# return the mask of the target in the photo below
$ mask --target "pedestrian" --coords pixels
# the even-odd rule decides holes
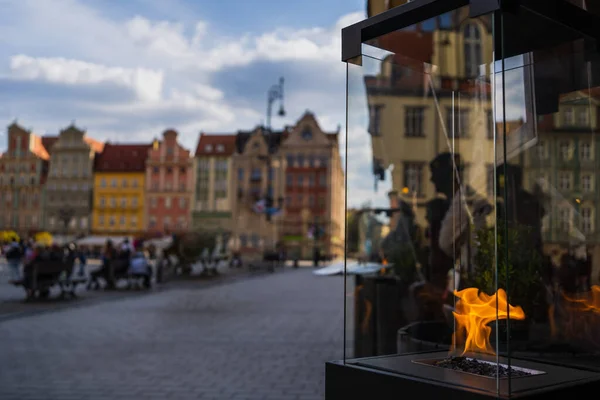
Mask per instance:
[[[79,271],[78,273],[79,277],[83,277],[85,276],[86,262],[86,257],[84,249],[80,248],[78,252],[79,267]]]
[[[10,271],[11,275],[11,279],[16,281],[20,279],[20,265],[23,254],[20,245],[14,238],[5,251],[6,258]]]

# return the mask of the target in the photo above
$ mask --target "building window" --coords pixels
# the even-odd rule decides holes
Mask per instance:
[[[120,224],[122,227],[125,226],[126,222],[126,220],[125,216],[121,216],[120,219]]]
[[[100,197],[99,199],[99,203],[100,207],[104,207],[105,205],[105,199],[104,197]]]
[[[295,158],[293,154],[288,154],[287,157],[287,167],[294,167],[294,164]]]
[[[261,247],[260,246],[260,238],[258,234],[254,233],[251,238],[252,242],[252,247],[257,248]]]
[[[541,160],[547,159],[548,155],[548,149],[547,142],[542,140],[540,140],[536,146],[537,158]]]
[[[308,177],[308,186],[312,188],[313,187],[315,186],[315,176],[312,174],[311,173]]]
[[[135,216],[131,216],[130,223],[130,224],[132,228],[136,228],[137,226],[137,217]]]
[[[133,197],[131,200],[131,206],[133,207],[137,207],[138,205],[138,201],[137,197]]]
[[[574,116],[574,111],[572,107],[566,107],[563,114],[564,116],[564,125],[567,126],[573,126],[575,121]]]
[[[482,63],[482,53],[481,34],[479,25],[475,23],[467,23],[464,27],[463,33],[464,47],[465,73],[466,78],[470,78],[479,76],[479,68]]]
[[[112,207],[116,207],[116,199],[113,197],[111,197],[110,200],[110,206]]]
[[[100,181],[100,187],[105,188],[106,186],[106,179],[102,178]]]
[[[558,184],[559,190],[565,191],[570,190],[571,190],[572,186],[571,181],[572,178],[571,173],[567,172],[559,172],[558,177]]]
[[[323,196],[319,196],[318,201],[318,207],[320,210],[324,210],[326,205],[326,198]]]
[[[224,145],[220,144],[219,143],[216,147],[216,151],[220,153],[224,152]]]
[[[425,107],[405,107],[405,136],[410,137],[424,137],[424,115]]]
[[[102,215],[98,216],[98,222],[99,226],[103,226],[105,222],[104,217],[105,216]],[[50,224],[52,225],[55,223]]]
[[[494,137],[494,129],[495,123],[493,114],[493,110],[488,110],[486,113],[487,139],[493,139]]]
[[[309,156],[308,158],[308,162],[309,168],[315,168],[316,162],[315,157],[313,156]]]
[[[381,136],[380,128],[381,118],[381,113],[384,105],[370,105],[369,133],[373,136]]]
[[[115,216],[112,216],[112,214],[109,218],[109,224],[111,227],[114,226],[116,221]]]
[[[186,198],[184,197],[180,197],[179,200],[179,208],[181,209],[185,209],[186,207]]]
[[[298,154],[296,160],[297,163],[296,166],[302,168],[304,167],[305,158],[303,154]]]
[[[248,247],[248,240],[247,235],[243,234],[241,234],[239,238],[240,240],[240,247],[244,248]]]
[[[559,229],[564,232],[568,232],[570,230],[571,222],[571,208],[565,207],[559,209]]]
[[[408,193],[412,194],[421,195],[422,193],[422,187],[423,163],[404,163],[404,188],[406,188],[402,190],[408,189]]]
[[[167,196],[166,198],[165,196],[165,208],[170,209],[171,207],[171,197]]]
[[[159,172],[159,167],[156,166],[152,168],[153,174],[158,174]]]
[[[156,227],[156,217],[152,216],[149,219],[149,224],[150,228],[152,228]]]
[[[327,176],[324,174],[320,174],[319,177],[319,186],[322,187],[326,187],[327,185]]]
[[[157,201],[156,197],[151,197],[150,200],[150,204],[151,208],[156,208],[157,206]]]
[[[167,230],[169,229],[171,224],[171,220],[169,216],[165,216],[163,220],[163,227],[166,231]]]
[[[185,222],[185,218],[183,216],[179,216],[177,220],[177,228],[180,229],[185,229],[186,226]]]
[[[128,186],[128,182],[127,179],[123,179],[122,182],[122,187],[125,188]]]
[[[121,200],[121,207],[125,208],[127,205],[127,200],[124,196]]]
[[[561,159],[564,161],[570,160],[572,156],[572,147],[570,142],[568,141],[561,141],[559,144],[559,150]]]
[[[138,186],[138,181],[137,179],[133,179],[131,182],[131,184],[133,188],[137,188]]]
[[[580,157],[582,161],[588,161],[592,160],[592,146],[590,142],[589,141],[585,141],[580,143]]]
[[[213,150],[213,146],[211,144],[207,144],[206,146],[205,144],[205,152],[212,152]]]
[[[298,175],[297,178],[297,187],[302,188],[304,185],[304,179],[303,175]]]
[[[453,112],[453,107],[447,107],[446,112],[446,124],[448,131],[448,137],[463,138],[468,137],[469,125],[470,112],[466,109],[458,109]]]
[[[310,196],[309,194],[309,206],[310,208],[314,208],[315,204],[315,196],[311,194]]]
[[[578,125],[582,127],[587,127],[589,124],[589,109],[586,107],[584,108],[578,112]]]
[[[581,221],[581,228],[583,232],[588,234],[593,232],[594,231],[593,210],[591,207],[584,207],[580,209]]]
[[[591,174],[583,174],[581,178],[581,188],[583,192],[591,193],[594,189],[593,184],[593,175]]]
[[[117,186],[117,180],[113,178],[111,181],[111,187],[116,188]]]
[[[243,168],[239,168],[238,171],[238,180],[239,182],[243,182],[244,178],[244,170]]]
[[[288,187],[292,187],[293,185],[293,175],[289,174],[287,174],[286,177],[286,186]]]

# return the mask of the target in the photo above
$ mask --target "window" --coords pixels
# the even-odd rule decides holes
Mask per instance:
[[[582,127],[587,127],[589,124],[589,110],[586,106],[578,112],[578,125]]]
[[[166,171],[168,175],[172,174],[173,172],[173,171],[172,167],[168,167]]]
[[[112,216],[112,214],[109,218],[109,224],[111,227],[114,226],[116,221],[115,216]]]
[[[424,137],[424,115],[425,107],[405,107],[405,136],[410,137]]]
[[[137,207],[138,205],[138,201],[137,197],[133,197],[131,200],[131,206],[133,207]]]
[[[312,188],[313,187],[315,186],[315,176],[312,174],[311,173],[308,177],[308,186]]]
[[[575,125],[574,124],[574,111],[572,107],[566,107],[564,111],[564,125],[569,126]]]
[[[133,188],[137,188],[138,186],[138,181],[137,179],[133,179],[131,182],[131,184]]]
[[[303,154],[298,154],[296,160],[297,164],[295,165],[298,167],[304,167],[304,164],[305,158]]]
[[[116,199],[113,197],[111,197],[110,200],[110,206],[112,207],[116,207]]]
[[[288,154],[287,157],[287,167],[294,167],[294,163],[295,159],[294,155],[290,154]]]
[[[422,186],[423,164],[421,163],[404,163],[404,188],[407,188],[410,194],[422,195]]]
[[[186,207],[186,198],[184,197],[180,197],[179,200],[179,208],[181,209],[185,209]]]
[[[493,110],[488,110],[486,113],[487,139],[493,139],[494,137],[494,122]]]
[[[324,196],[319,196],[318,201],[318,207],[320,210],[324,210],[326,205],[326,200]]]
[[[240,247],[244,248],[248,247],[248,240],[247,235],[243,234],[241,234],[239,238],[240,240]]]
[[[177,228],[180,229],[184,229],[186,224],[185,222],[185,218],[183,216],[179,216],[177,220]]]
[[[205,144],[205,152],[212,152],[213,150],[213,146],[211,144],[207,144],[206,146]]]
[[[123,208],[127,206],[127,200],[124,196],[122,199],[121,197],[121,207],[123,207]]]
[[[314,168],[316,164],[316,161],[314,156],[309,156],[308,158],[308,162],[309,168]]]
[[[383,108],[383,105],[370,105],[369,133],[373,136],[380,136],[381,134],[380,130],[381,116],[381,112]]]
[[[149,226],[152,228],[156,227],[156,217],[152,216],[149,219]]]
[[[151,196],[150,201],[151,208],[156,208],[157,206],[157,201],[156,197],[152,197]]]
[[[447,132],[449,137],[452,137],[453,134],[455,138],[461,138],[468,137],[469,129],[469,122],[470,114],[469,110],[465,109],[458,109],[453,111],[453,107],[446,107],[446,125],[448,132]]]
[[[254,233],[253,235],[252,233],[252,247],[256,248],[260,247],[260,238],[258,234]]]
[[[476,23],[467,23],[464,27],[463,33],[464,45],[465,76],[469,78],[479,76],[479,68],[482,63],[482,55],[481,34],[479,25]]]
[[[216,147],[216,151],[220,153],[224,152],[224,145],[220,144],[219,143]]]
[[[592,146],[590,142],[589,141],[585,141],[580,143],[580,157],[582,161],[590,161],[592,158]]]
[[[310,196],[309,194],[309,207],[313,208],[315,205],[315,196],[311,194]]]
[[[125,188],[128,186],[128,182],[127,179],[123,179],[122,182],[122,187]]]
[[[170,207],[171,209],[171,199],[168,195],[166,198],[165,196],[165,208],[169,209]]]
[[[289,174],[287,174],[286,177],[286,186],[288,187],[292,187],[293,185],[293,175]]]
[[[581,177],[581,188],[583,192],[587,192],[588,193],[592,192],[594,188],[593,185],[593,175],[591,174],[583,174]]]
[[[559,190],[563,190],[563,191],[567,190],[571,190],[572,187],[571,182],[571,177],[572,179],[571,173],[567,172],[559,172],[558,177],[558,184]]]
[[[580,211],[581,221],[581,228],[584,233],[591,233],[594,231],[593,210],[591,207],[582,207]]]
[[[106,179],[102,178],[100,181],[100,187],[104,188],[105,186],[106,188]]]
[[[105,205],[105,199],[104,197],[100,197],[99,199],[99,203],[100,207],[104,207]]]
[[[561,159],[565,161],[571,159],[572,153],[571,155],[572,150],[571,145],[569,141],[561,141],[559,144],[559,150]]]
[[[541,160],[547,159],[548,155],[548,151],[547,142],[542,140],[540,140],[536,146],[537,158]]]
[[[244,170],[243,168],[239,168],[238,171],[238,179],[241,183],[244,179]]]
[[[159,167],[156,166],[152,168],[153,174],[159,174]]]
[[[120,224],[122,227],[125,226],[126,222],[126,220],[125,216],[121,216],[120,219]]]
[[[111,181],[111,187],[116,188],[117,186],[117,180],[113,178]]]
[[[163,220],[163,226],[165,230],[169,229],[171,224],[171,220],[169,216],[165,216]]]
[[[304,179],[303,175],[298,175],[297,178],[297,187],[302,188],[304,185]]]
[[[130,221],[130,225],[132,228],[136,228],[137,226],[137,217],[135,216],[131,216]]]
[[[261,169],[259,168],[253,168],[251,172],[251,180],[261,180]]]
[[[327,185],[327,175],[324,174],[320,174],[319,177],[319,186],[322,187],[326,187]]]
[[[564,208],[559,209],[559,229],[564,232],[568,232],[570,228],[571,224],[571,209],[567,207],[562,207]]]

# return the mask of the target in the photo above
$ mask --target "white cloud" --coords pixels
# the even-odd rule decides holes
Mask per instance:
[[[21,54],[10,57],[10,64],[11,77],[19,80],[42,81],[70,85],[91,85],[112,84],[133,90],[139,100],[148,101],[160,100],[163,83],[163,72],[140,68],[132,69],[117,67],[112,67],[76,60],[61,58],[36,58]]]

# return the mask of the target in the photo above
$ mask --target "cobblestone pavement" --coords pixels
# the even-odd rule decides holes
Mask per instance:
[[[42,399],[47,400],[92,399],[259,399],[263,400],[322,399],[324,390],[324,361],[342,358],[343,301],[344,291],[342,277],[315,277],[310,269],[299,269],[265,275],[197,290],[181,288],[135,297],[0,322],[0,399]]]

